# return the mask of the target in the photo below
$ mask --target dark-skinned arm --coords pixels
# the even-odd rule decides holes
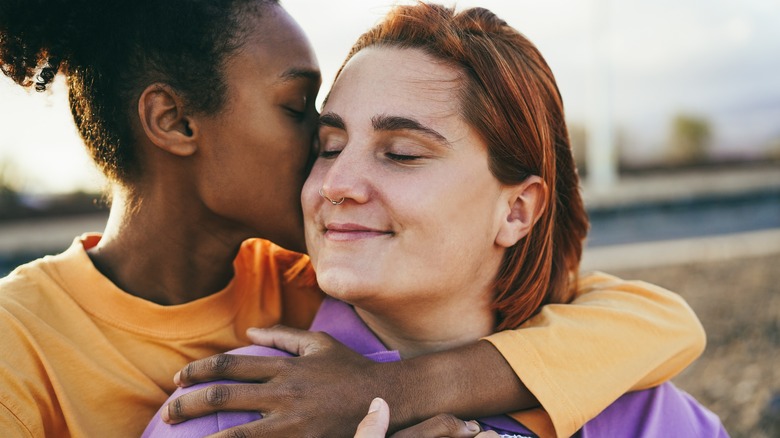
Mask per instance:
[[[264,383],[216,385],[186,394],[170,403],[167,412],[169,421],[177,422],[223,410],[260,410],[265,419],[239,427],[245,436],[352,436],[365,413],[365,409],[374,397],[383,397],[391,407],[390,432],[420,423],[445,412],[464,418],[474,418],[498,412],[506,412],[536,406],[536,402],[495,347],[485,340],[451,350],[391,363],[373,362],[347,348],[326,334],[280,327],[250,330],[250,339],[257,344],[285,350],[301,356],[290,358],[218,355],[188,364],[175,378],[180,386],[226,378],[239,381]],[[417,428],[417,436],[426,436],[423,428]]]
[[[180,373],[182,386],[224,378],[254,383],[227,389],[220,385],[193,393],[174,401],[169,409],[174,422],[222,410],[261,410],[267,419],[248,426],[260,436],[290,435],[326,429],[325,436],[351,436],[373,397],[381,396],[391,405],[391,430],[406,427],[444,412],[468,419],[535,407],[537,397],[546,411],[532,418],[548,416],[541,435],[569,436],[626,391],[651,386],[673,377],[703,352],[704,334],[696,315],[676,294],[642,282],[628,282],[602,274],[584,278],[574,304],[546,306],[544,310],[517,330],[504,331],[488,338],[497,348],[484,341],[452,350],[390,364],[374,364],[321,334],[295,336],[278,334],[278,330],[262,331],[252,339],[261,344],[303,354],[298,358],[242,358],[225,360],[220,356],[192,363]],[[530,418],[519,418],[535,431]]]

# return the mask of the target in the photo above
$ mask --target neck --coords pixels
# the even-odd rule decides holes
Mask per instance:
[[[488,290],[483,293],[476,293],[443,302],[425,302],[401,303],[383,302],[369,308],[355,306],[356,312],[365,323],[389,349],[398,350],[402,358],[408,358],[452,348],[471,343],[494,332],[495,322],[495,314],[491,309]]]
[[[97,268],[121,289],[130,294],[163,305],[182,304],[214,293],[224,288],[233,277],[233,262],[243,240],[253,236],[246,232],[238,232],[227,224],[221,224],[202,209],[185,208],[197,204],[163,194],[145,196],[139,201],[133,202],[122,190],[115,190],[108,222],[102,238],[98,245],[87,252]]]

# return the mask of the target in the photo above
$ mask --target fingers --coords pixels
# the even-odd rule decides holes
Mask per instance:
[[[280,422],[278,418],[267,417],[260,420],[251,422],[238,426],[230,428],[208,436],[207,438],[258,438],[272,437],[279,436],[269,431],[269,427],[272,431],[275,427],[279,427],[278,423]],[[308,436],[303,433],[294,432],[291,436]]]
[[[448,414],[440,414],[434,417],[416,425],[398,432],[391,436],[394,438],[407,438],[422,437],[437,438],[441,437],[462,438],[475,438],[481,431],[479,424],[474,421],[463,421],[452,415]],[[492,435],[484,435],[489,437]]]
[[[254,344],[282,350],[298,356],[304,356],[318,352],[331,346],[336,342],[333,338],[326,334],[321,332],[314,332],[278,325],[271,328],[251,328],[247,330],[247,335]]]
[[[370,405],[368,413],[360,423],[357,428],[355,438],[384,438],[387,432],[390,416],[389,408],[386,402],[380,398],[375,398]]]
[[[348,436],[342,433],[330,433],[323,431],[315,424],[308,427],[302,427],[303,425],[297,423],[295,419],[291,419],[286,415],[270,414],[262,419],[224,430],[212,435],[207,438],[243,438],[298,437],[321,436],[329,437],[332,436]],[[280,430],[285,432],[280,433]]]
[[[186,387],[197,383],[208,382],[222,379],[249,382],[261,382],[279,374],[290,365],[285,358],[277,357],[251,356],[228,354],[218,354],[205,359],[198,360],[190,363],[174,375],[174,382],[177,386]]]
[[[186,420],[203,416],[219,411],[262,411],[262,403],[256,390],[257,384],[215,384],[189,392],[173,400],[167,405],[167,409],[162,410],[162,419],[167,423],[175,424]]]
[[[365,416],[367,403],[380,392],[374,388],[379,365],[323,334],[305,337],[304,343],[327,346],[315,354],[299,357],[228,356],[220,355],[194,362],[182,369],[176,381],[182,386],[219,379],[232,380],[233,384],[222,384],[208,389],[204,384],[187,388],[184,394],[171,401],[163,411],[162,420],[174,423],[224,410],[236,410],[262,412],[264,420],[230,433],[236,436],[353,436],[359,422]],[[271,332],[271,339],[280,334],[281,339],[288,339],[288,335],[295,335],[295,330],[275,329]],[[251,346],[245,354],[264,347]]]
[[[177,386],[184,387],[199,383],[223,379],[250,382],[261,382],[272,378],[288,370],[292,363],[284,359],[267,356],[271,352],[264,352],[265,356],[249,356],[237,354],[220,354],[189,363],[174,376],[174,382]],[[251,341],[258,345],[286,351],[299,356],[305,356],[337,348],[341,345],[330,336],[320,332],[310,332],[282,326],[278,326],[268,329],[248,329],[247,334]]]

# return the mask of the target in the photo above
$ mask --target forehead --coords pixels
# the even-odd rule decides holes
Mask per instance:
[[[419,116],[444,117],[458,114],[459,105],[459,91],[461,84],[461,75],[457,69],[427,54],[419,49],[380,47],[371,47],[362,50],[353,56],[344,68],[333,87],[326,103],[325,109],[338,111],[340,106],[346,109],[360,106],[362,110],[370,110],[370,114],[414,114]]]
[[[245,33],[245,38],[242,45],[227,64],[228,69],[242,71],[241,75],[247,80],[260,74],[266,77],[269,81],[289,79],[288,73],[292,71],[301,72],[318,72],[319,68],[316,56],[307,37],[296,21],[281,7],[277,5],[270,5],[259,10],[259,15],[255,14],[244,19]]]

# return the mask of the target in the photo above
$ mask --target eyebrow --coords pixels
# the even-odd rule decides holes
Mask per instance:
[[[376,131],[415,131],[432,138],[437,141],[451,148],[451,145],[447,138],[435,130],[422,124],[418,121],[408,117],[384,115],[378,115],[371,118],[373,129]],[[321,114],[318,125],[331,127],[342,130],[346,130],[346,124],[342,117],[332,112]]]
[[[451,148],[451,145],[447,138],[435,130],[425,125],[414,119],[400,116],[382,115],[372,116],[372,124],[375,131],[415,131],[433,139]]]
[[[332,112],[328,112],[320,115],[319,122],[319,126],[326,126],[331,127],[342,130],[346,130],[346,125],[342,117]]]
[[[320,71],[315,69],[301,68],[291,68],[280,74],[279,78],[283,82],[285,82],[302,78],[311,80],[317,82],[321,81],[321,75]]]

